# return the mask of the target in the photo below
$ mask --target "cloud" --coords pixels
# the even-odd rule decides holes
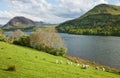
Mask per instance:
[[[57,8],[55,12],[57,12],[55,14],[61,17],[67,17],[65,18],[69,17],[72,17],[73,18],[77,17],[81,15],[96,5],[102,3],[108,3],[104,0],[58,0],[59,4],[60,2],[58,9]]]
[[[48,2],[48,0],[4,0],[7,5],[11,8],[13,9],[10,11],[0,11],[0,20],[1,22],[1,18],[7,18],[3,20],[5,21],[5,20],[7,21],[15,16],[24,16],[33,20],[38,21],[43,21],[53,23],[58,23],[68,20],[73,19],[80,16],[81,15],[86,12],[90,9],[94,7],[96,5],[102,3],[109,3],[105,0],[51,0],[56,2],[52,3]],[[57,3],[57,5],[55,4],[56,3]]]

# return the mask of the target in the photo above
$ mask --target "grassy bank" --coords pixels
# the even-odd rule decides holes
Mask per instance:
[[[120,76],[120,74],[116,73],[107,72],[105,71],[97,70],[93,67],[91,67],[88,69],[81,69],[81,66],[79,67],[76,66],[76,63],[74,63],[71,65],[67,65],[66,63],[68,59],[63,57],[55,56],[48,54],[43,52],[37,51],[33,49],[28,48],[14,45],[5,43],[4,42],[0,42],[0,78],[119,78]],[[12,65],[14,65],[16,70],[17,71],[6,71],[7,68]],[[61,60],[64,62],[61,64],[56,64],[56,60]]]

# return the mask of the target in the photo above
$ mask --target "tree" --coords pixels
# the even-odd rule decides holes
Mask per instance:
[[[1,28],[0,30],[0,41],[7,42],[7,43],[11,43],[13,42],[4,35],[4,32]]]
[[[24,32],[19,29],[15,30],[14,32],[10,32],[10,34],[8,35],[11,39],[15,39],[20,37],[24,35],[25,35]]]
[[[0,35],[2,35],[4,33],[2,29],[0,29]]]
[[[25,46],[30,47],[30,41],[29,36],[26,36],[24,35],[20,37],[19,38],[14,40],[13,43],[14,44]]]
[[[4,30],[0,29],[0,41],[4,41],[5,39],[5,35],[4,37],[3,31]]]
[[[34,32],[30,35],[30,41],[31,47],[38,49],[42,51],[48,52],[48,53],[56,55],[60,55],[60,51],[61,52],[63,52],[61,55],[64,55],[66,51],[67,50],[61,50],[61,48],[64,48],[64,45],[61,38],[57,32],[56,32],[55,28],[51,27],[48,28],[40,29]]]

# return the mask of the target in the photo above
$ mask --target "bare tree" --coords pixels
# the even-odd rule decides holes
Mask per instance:
[[[24,32],[19,29],[15,30],[14,32],[10,32],[10,34],[8,36],[13,39],[16,38],[20,37],[24,35]]]
[[[30,37],[31,45],[38,44],[36,43],[44,44],[45,45],[54,47],[59,48],[63,47],[64,45],[61,38],[54,28],[52,27],[48,27],[50,28],[40,29],[31,34]]]
[[[47,27],[49,28],[40,29],[34,32],[30,35],[30,42],[31,46],[35,48],[37,45],[42,45],[42,47],[47,47],[47,49],[50,48],[59,49],[64,48],[64,45],[62,40],[58,33],[56,32],[55,28],[51,27]]]

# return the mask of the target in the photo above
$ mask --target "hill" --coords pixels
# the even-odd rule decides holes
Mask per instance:
[[[63,32],[71,33],[76,34],[80,34],[95,35],[115,35],[119,36],[120,34],[119,30],[120,32],[120,6],[111,5],[107,4],[102,4],[95,6],[95,7],[80,17],[73,20],[67,21],[63,23],[62,23],[57,27],[58,31]]]
[[[34,23],[38,26],[51,26],[55,24],[52,24],[40,21],[41,22],[36,22]]]
[[[49,26],[53,24],[46,23],[41,21],[39,22],[34,21],[28,18],[20,16],[15,16],[17,17],[12,18],[9,22],[2,27],[3,30],[9,31],[13,30],[20,29],[24,31],[28,31],[31,30],[29,31],[34,30],[42,26]]]
[[[54,56],[43,52],[37,51],[33,49],[23,47],[10,44],[4,43],[5,42],[0,42],[0,77],[3,78],[81,78],[79,77],[84,78],[119,78],[120,75],[118,74],[107,72],[99,70],[96,70],[92,67],[91,67],[88,69],[81,69],[79,66],[78,68],[74,62],[72,65],[67,65],[66,62],[69,59],[63,58],[65,57]],[[7,68],[12,65],[15,65],[16,71],[6,71]],[[61,60],[64,62],[61,64],[56,64],[55,61],[57,60]]]
[[[20,28],[26,28],[30,27],[35,26],[35,25],[34,21],[33,21],[29,19],[24,17],[18,17],[20,16],[16,17],[15,17],[12,19],[6,24],[1,28],[6,29]]]
[[[107,4],[100,4],[96,6],[92,9],[86,13],[82,16],[80,18],[90,15],[97,14],[106,14],[119,15],[120,13],[120,6],[113,5]]]

